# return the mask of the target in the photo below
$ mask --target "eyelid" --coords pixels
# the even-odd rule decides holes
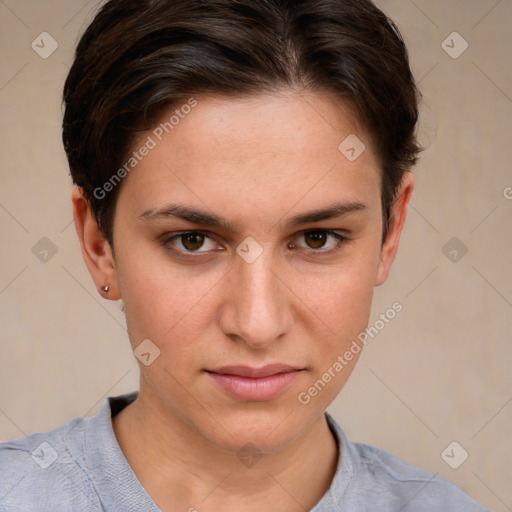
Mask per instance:
[[[201,256],[211,255],[211,251],[184,251],[173,247],[168,243],[179,238],[184,235],[195,234],[201,235],[215,242],[215,238],[210,232],[202,230],[184,230],[186,231],[173,232],[165,234],[161,240],[161,244],[174,253],[176,253],[186,258],[197,258]],[[316,249],[304,247],[299,247],[301,250],[313,255],[317,254],[319,255],[331,253],[338,251],[342,245],[343,245],[351,239],[335,230],[324,228],[309,228],[298,232],[290,239],[293,240],[307,233],[317,232],[324,233],[333,237],[337,240],[336,247],[329,249]]]
[[[186,257],[198,257],[193,254],[204,255],[211,254],[211,251],[185,251],[172,247],[171,242],[183,236],[192,234],[201,235],[209,239],[213,242],[215,242],[215,240],[208,231],[198,230],[187,230],[183,231],[167,233],[161,238],[161,244],[169,250],[173,252]]]
[[[322,248],[316,249],[304,247],[299,248],[303,250],[308,253],[313,255],[317,254],[319,255],[332,253],[336,252],[340,250],[341,246],[350,241],[348,237],[340,233],[336,230],[324,228],[311,228],[304,230],[300,231],[295,237],[303,236],[306,233],[313,233],[311,232],[322,233],[333,237],[337,240],[336,247],[329,249],[324,249]]]

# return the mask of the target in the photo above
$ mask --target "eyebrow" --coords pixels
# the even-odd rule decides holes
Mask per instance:
[[[232,223],[213,213],[179,204],[170,204],[160,208],[151,208],[144,211],[138,218],[149,221],[162,220],[172,217],[177,218],[192,223],[204,225],[212,227],[220,228],[228,232],[237,232]],[[343,217],[355,212],[365,210],[367,205],[357,201],[349,201],[335,203],[324,208],[316,209],[296,215],[288,219],[285,223],[286,227],[295,227],[305,224],[318,222],[324,220],[339,218]]]

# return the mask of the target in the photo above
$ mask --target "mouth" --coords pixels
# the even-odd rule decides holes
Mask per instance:
[[[247,366],[229,366],[223,367],[213,370],[207,370],[207,374],[223,391],[232,397],[242,401],[267,401],[277,397],[285,391],[305,370],[304,368],[294,367],[288,365],[278,364],[271,364],[260,368],[256,368]]]

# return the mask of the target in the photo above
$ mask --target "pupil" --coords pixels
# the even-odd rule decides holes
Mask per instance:
[[[182,243],[184,247],[191,251],[199,249],[203,244],[204,239],[204,235],[199,234],[195,233],[196,234],[187,234],[182,236]]]
[[[322,232],[308,232],[310,233],[306,233],[306,237],[309,238],[309,239],[311,243],[307,243],[313,248],[319,248],[326,244],[326,233]]]

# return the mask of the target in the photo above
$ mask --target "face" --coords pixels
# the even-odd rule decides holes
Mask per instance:
[[[149,366],[139,364],[142,373],[140,399],[152,404],[168,422],[185,427],[221,448],[236,450],[250,441],[264,451],[273,451],[291,442],[322,416],[323,411],[341,389],[357,361],[358,351],[340,367],[340,360],[367,325],[374,286],[384,281],[395,252],[403,216],[398,203],[395,227],[382,247],[381,181],[378,163],[368,138],[351,109],[326,94],[283,92],[279,94],[238,98],[200,96],[188,114],[180,116],[170,132],[148,131],[134,147],[134,151],[153,139],[152,147],[123,181],[115,211],[113,278],[124,304],[130,340],[133,350],[148,339],[161,353]],[[338,147],[352,133],[367,146],[357,159],[348,159]],[[161,122],[168,121],[175,111],[176,106],[163,114]]]

